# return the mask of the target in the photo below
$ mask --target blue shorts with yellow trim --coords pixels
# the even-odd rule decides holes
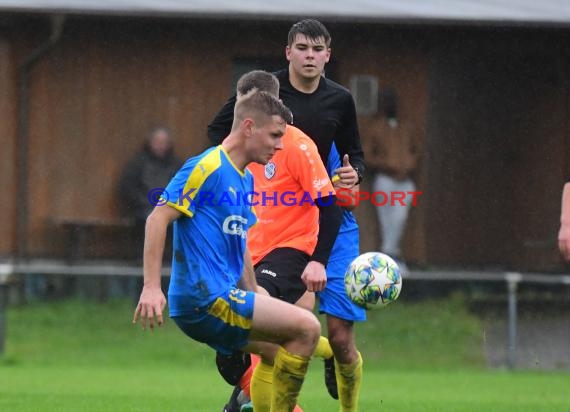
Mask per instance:
[[[329,261],[326,268],[327,278],[327,283],[325,289],[317,293],[319,300],[319,313],[324,313],[348,321],[366,321],[366,310],[356,305],[351,301],[346,293],[344,282],[344,274],[353,257],[349,254],[348,257],[340,258]]]
[[[230,289],[227,294],[219,297],[211,304],[202,308],[197,308],[193,313],[171,316],[180,329],[190,338],[208,345],[223,355],[230,355],[247,344],[252,322],[255,293],[238,289]]]

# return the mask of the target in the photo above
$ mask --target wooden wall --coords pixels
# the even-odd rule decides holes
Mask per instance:
[[[560,193],[568,162],[568,64],[563,50],[551,45],[568,44],[564,32],[491,31],[456,28],[395,27],[367,24],[327,23],[333,37],[333,62],[337,79],[346,86],[352,74],[377,75],[381,87],[392,86],[399,92],[399,119],[413,123],[426,145],[417,189],[423,191],[419,205],[412,210],[404,242],[404,256],[412,262],[437,265],[545,268],[561,266],[555,248]],[[49,222],[64,218],[112,218],[119,215],[114,191],[120,171],[130,156],[138,150],[150,126],[164,123],[175,131],[177,155],[185,158],[207,147],[206,126],[230,93],[233,63],[238,58],[282,59],[290,22],[254,22],[76,17],[67,19],[61,40],[34,68],[31,82],[29,165],[30,180],[29,251],[34,256],[63,256],[66,252],[66,233]],[[0,186],[3,192],[3,212],[0,216],[0,257],[15,254],[16,211],[17,65],[48,33],[46,22],[32,21],[10,30],[10,36],[0,34],[0,134],[2,140]],[[373,206],[366,203],[356,211],[361,225],[362,251],[377,249],[379,238]],[[91,256],[121,255],[121,247],[111,233],[93,240]],[[374,135],[369,117],[359,116],[362,140]]]
[[[16,233],[16,203],[14,199],[16,191],[16,167],[15,163],[16,155],[16,123],[17,115],[16,98],[15,69],[13,60],[11,56],[11,44],[9,40],[4,34],[0,32],[0,139],[1,143],[0,156],[0,189],[2,193],[0,202],[2,213],[0,213],[0,254],[11,254],[15,253]]]
[[[87,19],[67,22],[62,39],[34,71],[31,91],[29,163],[30,167],[30,217],[29,250],[32,255],[50,255],[63,253],[65,233],[50,223],[62,218],[112,218],[118,215],[115,193],[117,179],[124,164],[140,147],[150,126],[164,124],[172,128],[176,139],[177,154],[184,158],[203,149],[206,145],[205,135],[207,122],[226,93],[227,88],[221,88],[219,73],[228,73],[230,67],[223,54],[210,53],[222,47],[203,30],[190,25],[161,22]]]
[[[531,270],[553,270],[561,266],[556,240],[559,224],[560,196],[568,158],[568,67],[562,45],[568,41],[562,32],[506,30],[499,32],[487,30],[464,30],[445,43],[442,36],[434,53],[431,75],[429,126],[428,216],[428,253],[431,263],[458,266],[490,267]]]
[[[176,152],[183,159],[207,147],[206,131],[208,123],[229,95],[231,88],[232,61],[234,56],[265,55],[272,49],[274,57],[281,56],[285,40],[267,35],[275,26],[265,22],[259,30],[256,24],[217,24],[214,36],[211,22],[187,22],[159,19],[141,19],[67,18],[61,40],[39,62],[32,72],[30,91],[30,129],[28,150],[29,190],[29,212],[28,252],[34,256],[61,256],[66,254],[67,236],[63,228],[54,224],[57,220],[75,218],[113,218],[119,215],[115,194],[117,179],[125,163],[140,148],[149,128],[158,124],[168,125],[173,131],[176,141]],[[16,249],[16,140],[17,65],[49,35],[47,21],[34,20],[15,28],[9,41],[0,38],[1,129],[3,142],[1,183],[7,204],[1,218],[0,255],[11,256]],[[96,232],[88,254],[94,256],[121,253],[111,232],[98,238]],[[242,30],[248,34],[235,44],[235,37]],[[287,24],[279,34],[287,31]]]
[[[28,245],[30,254],[38,256],[59,256],[66,253],[66,233],[52,223],[60,219],[79,218],[112,218],[118,214],[114,192],[117,179],[123,165],[139,147],[149,127],[159,122],[172,128],[177,139],[177,152],[182,158],[198,152],[207,146],[206,133],[207,123],[229,95],[233,61],[238,58],[282,59],[285,67],[284,51],[289,23],[247,22],[225,22],[217,25],[214,36],[210,22],[184,22],[167,20],[146,20],[77,18],[66,21],[62,38],[53,50],[48,53],[33,70],[30,97],[29,191],[30,207]],[[403,75],[397,66],[401,64],[417,67],[418,55],[404,56],[398,50],[402,43],[382,42],[383,37],[369,27],[369,34],[378,38],[378,44],[371,43],[361,48],[367,35],[355,42],[353,30],[349,27],[332,25],[334,57],[340,81],[347,85],[350,74],[376,73],[383,82],[410,89],[402,93],[408,97],[412,89],[422,89],[425,102],[425,80],[416,81],[409,75]],[[15,38],[15,44],[23,44],[14,60],[22,59],[41,39],[36,28],[29,26]],[[377,243],[374,223],[371,230],[363,231],[364,245]],[[105,254],[101,249],[110,238],[103,238],[94,244],[90,254]],[[7,243],[0,253],[8,254],[11,246]],[[418,99],[405,97],[404,102]],[[388,51],[377,50],[387,46]],[[363,137],[368,133],[364,126]]]

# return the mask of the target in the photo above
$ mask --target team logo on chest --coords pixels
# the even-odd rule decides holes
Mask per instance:
[[[271,162],[270,162],[266,164],[264,170],[265,177],[268,179],[270,179],[274,176],[276,171],[276,167],[275,163]]]

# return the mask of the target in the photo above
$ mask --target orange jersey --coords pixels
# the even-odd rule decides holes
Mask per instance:
[[[319,229],[319,210],[314,200],[335,194],[326,169],[321,159],[315,144],[307,135],[295,127],[288,125],[282,139],[283,149],[277,152],[267,165],[251,164],[247,167],[254,176],[254,190],[256,194],[253,200],[258,222],[249,229],[247,245],[255,264],[271,251],[277,248],[287,247],[296,249],[312,255],[316,246]]]

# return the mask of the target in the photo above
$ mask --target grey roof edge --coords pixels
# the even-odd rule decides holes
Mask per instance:
[[[83,16],[113,16],[245,20],[276,21],[290,21],[301,18],[314,17],[324,21],[386,23],[401,24],[495,26],[556,26],[565,27],[570,26],[570,0],[461,0],[400,0],[396,2],[392,0],[352,0],[348,3],[344,0],[289,0],[285,3],[280,0],[184,0],[0,0],[0,14],[34,15],[51,14],[61,14]]]
[[[27,8],[0,8],[0,14],[10,14],[22,16],[28,15],[35,16],[60,14],[65,15],[83,17],[122,17],[187,19],[200,20],[217,19],[242,21],[247,20],[268,21],[288,21],[293,22],[303,18],[318,18],[324,22],[355,23],[375,23],[408,26],[454,26],[487,27],[561,28],[570,28],[570,21],[528,20],[488,19],[468,19],[437,17],[422,17],[414,15],[388,16],[363,16],[328,14],[321,13],[317,14],[306,13],[300,14],[284,14],[237,12],[177,12],[146,10],[82,10],[66,8],[35,9]]]

